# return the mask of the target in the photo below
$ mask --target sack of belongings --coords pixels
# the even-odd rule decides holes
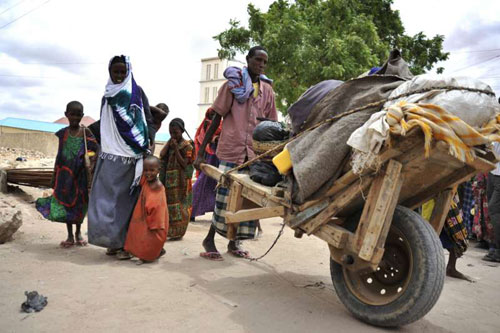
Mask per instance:
[[[254,130],[252,135],[253,141],[252,143],[254,152],[257,154],[261,154],[267,151],[272,149],[283,142],[289,138],[290,133],[285,127],[282,123],[268,120],[264,120],[259,123]],[[268,161],[274,156],[278,154],[280,150],[275,151],[262,160]]]
[[[458,136],[468,147],[475,144],[466,142],[470,135],[474,142],[491,142],[492,135],[497,135],[496,125],[490,122],[496,120],[495,114],[498,110],[498,105],[492,102],[496,100],[490,88],[482,83],[459,78],[446,79],[441,77],[431,83],[426,76],[413,77],[407,64],[402,58],[399,50],[393,50],[387,62],[373,75],[362,76],[337,85],[333,84],[325,85],[324,89],[318,89],[318,98],[311,99],[312,103],[304,103],[308,105],[308,113],[290,112],[292,124],[295,124],[294,133],[307,131],[286,145],[285,149],[289,152],[293,168],[290,176],[294,189],[292,196],[294,203],[301,204],[308,200],[320,198],[340,175],[347,159],[350,159],[352,148],[348,143],[351,136],[358,128],[363,127],[372,116],[378,121],[387,117],[376,114],[382,110],[390,110],[392,124],[376,123],[381,131],[389,131],[393,134],[405,135],[408,128],[418,126],[432,133],[436,130],[451,141],[455,141]],[[470,159],[474,153],[472,149],[459,148],[451,147],[450,153],[460,159]],[[454,130],[444,130],[428,119],[453,119],[446,114],[456,115],[461,118],[459,122],[447,121],[448,127]],[[394,100],[384,106],[384,102],[403,94],[402,100]],[[441,88],[431,89],[438,81],[442,81]],[[411,91],[429,89],[421,94],[412,94]],[[421,108],[421,103],[434,103],[428,108]],[[372,140],[368,140],[369,150],[374,146]],[[325,121],[337,116],[341,118],[330,122]],[[471,89],[456,89],[465,85]],[[365,135],[358,135],[362,140],[366,141]],[[304,94],[301,99],[306,98],[308,94]],[[309,92],[315,91],[312,87]]]
[[[490,87],[481,81],[463,77],[448,77],[441,75],[430,75],[426,74],[417,76],[394,89],[389,97],[390,101],[384,104],[382,111],[376,113],[362,126],[352,133],[347,143],[353,148],[352,166],[354,173],[361,174],[367,169],[378,169],[378,163],[377,156],[384,143],[389,139],[389,134],[405,136],[414,126],[420,128],[426,136],[426,150],[428,150],[431,141],[438,139],[449,143],[449,154],[464,162],[471,161],[475,158],[475,153],[472,147],[494,141],[499,136],[494,127],[498,126],[495,116],[500,111],[500,107]],[[401,95],[405,97],[396,98]]]
[[[284,125],[279,122],[267,120],[262,120],[256,127],[253,132],[253,149],[256,154],[261,154],[274,148],[289,138],[290,132],[286,129]],[[260,161],[250,165],[250,178],[254,181],[267,186],[274,186],[283,179],[282,178],[277,169],[270,160],[274,156],[281,152],[277,150]]]
[[[278,182],[282,181],[282,177],[279,173],[276,167],[270,162],[264,162],[260,161],[250,165],[250,178],[254,181],[267,186],[275,186]]]

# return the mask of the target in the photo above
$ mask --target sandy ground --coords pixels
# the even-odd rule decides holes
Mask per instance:
[[[156,332],[383,332],[387,330],[369,326],[353,318],[343,306],[333,291],[329,273],[329,255],[325,243],[314,237],[294,238],[291,229],[285,229],[285,233],[269,255],[259,262],[250,262],[224,254],[224,262],[212,262],[199,257],[200,244],[207,231],[209,215],[191,224],[184,239],[177,242],[168,242],[165,246],[167,253],[159,262],[139,266],[133,261],[119,261],[104,254],[104,249],[92,246],[83,248],[61,249],[57,244],[66,237],[64,225],[42,220],[30,202],[41,191],[25,188],[31,195],[9,195],[8,200],[23,211],[24,223],[13,241],[0,246],[0,332]],[[458,264],[458,269],[479,280],[473,284],[447,277],[443,293],[437,304],[426,317],[415,323],[390,332],[500,332],[500,268],[479,260],[485,252],[472,248]],[[265,233],[258,241],[248,241],[243,244],[255,255],[261,255],[273,241],[280,227],[280,219],[262,220]],[[42,312],[30,314],[20,313],[20,307],[26,290],[35,290],[48,297],[49,304]],[[225,241],[217,235],[217,244],[220,250],[225,249]],[[322,281],[323,287],[304,287]]]

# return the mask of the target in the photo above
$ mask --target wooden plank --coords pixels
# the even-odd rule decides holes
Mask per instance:
[[[328,201],[324,200],[317,205],[300,212],[298,214],[288,217],[286,223],[293,229],[297,228],[308,220],[316,215],[328,206]]]
[[[405,168],[406,168],[417,160],[419,159],[423,159],[427,160],[427,158],[425,158],[425,147],[422,145],[417,145],[403,154],[394,159],[396,159],[396,160],[405,166]],[[433,148],[434,142],[431,145],[431,149]],[[420,165],[421,167],[425,167],[425,165]],[[418,163],[421,164],[423,163]]]
[[[383,163],[400,155],[407,152],[417,146],[423,146],[424,142],[424,136],[422,132],[419,128],[415,128],[409,131],[406,136],[402,137],[391,136],[392,144],[385,144],[379,155],[380,162]]]
[[[233,179],[242,184],[246,187],[250,188],[257,193],[258,193],[265,196],[273,196],[272,193],[272,187],[269,187],[258,183],[251,180],[249,175],[245,173],[232,173],[228,175]]]
[[[277,206],[275,207],[270,207],[240,210],[234,213],[230,212],[226,212],[225,217],[226,223],[230,224],[233,223],[238,223],[251,220],[262,219],[283,216],[285,213],[285,207],[281,206]]]
[[[320,199],[316,199],[307,201],[303,204],[297,207],[295,207],[296,210],[300,212],[304,211],[312,207],[321,203],[326,202],[326,200],[322,198]]]
[[[477,170],[469,166],[453,171],[452,173],[427,188],[411,198],[408,199],[402,203],[402,205],[411,209],[415,209],[431,198],[437,193],[439,193],[449,188],[459,184],[469,179],[477,173]]]
[[[341,227],[331,223],[324,225],[318,230],[313,235],[325,241],[330,245],[338,249],[342,249],[346,246],[350,233],[352,236],[352,233],[345,229]],[[304,226],[299,228],[307,232],[309,230],[308,227]]]
[[[491,162],[484,158],[478,157],[471,162],[466,164],[476,169],[478,173],[481,172],[487,173],[488,172],[495,169],[496,165],[496,164]]]
[[[229,195],[226,210],[230,212],[235,212],[241,208],[243,202],[243,198],[241,195],[242,189],[242,185],[236,182],[232,182],[229,191]],[[236,224],[227,224],[227,238],[230,240],[236,240],[237,228]]]
[[[263,201],[263,197],[267,198],[266,202],[270,200],[280,205],[284,205],[289,208],[291,204],[286,202],[284,198],[277,197],[273,195],[273,188],[262,185],[251,180],[248,174],[235,172],[227,175],[232,182],[236,182],[241,184],[245,188],[247,188],[253,192],[249,194],[249,190],[245,192],[253,198],[247,198],[259,204]],[[202,171],[208,176],[218,181],[220,181],[223,172],[217,168],[211,165],[206,164],[202,164],[200,167]],[[259,199],[255,198],[259,196]]]
[[[213,179],[219,182],[223,172],[217,168],[211,165],[207,164],[201,164],[200,167],[201,171],[208,176]]]
[[[432,163],[440,165],[445,168],[459,169],[465,166],[465,163],[464,163],[457,159],[450,156],[447,152],[443,151],[434,151],[430,156],[428,160],[428,162],[432,162]]]
[[[234,224],[227,224],[227,233],[226,235],[228,240],[235,241],[236,239],[237,230],[237,226]]]
[[[358,257],[351,247],[351,240],[352,242],[355,235],[351,233],[348,238],[348,240],[345,248],[340,249],[333,246],[329,243],[329,248],[331,257],[334,261],[342,265],[350,271],[356,272],[360,272],[362,271],[368,273],[376,270],[383,256],[384,252],[384,248],[377,247],[374,251],[371,261],[366,261]],[[353,262],[349,264],[343,261],[349,254],[353,260]]]
[[[237,182],[233,182],[230,187],[229,191],[229,195],[227,203],[226,210],[230,212],[235,212],[242,208],[241,207],[243,202],[242,192],[243,186]]]
[[[455,191],[451,189],[448,189],[438,194],[435,200],[435,204],[429,221],[432,226],[439,236],[444,224],[448,213],[451,207],[451,204]]]
[[[364,191],[368,188],[374,176],[368,176],[354,183],[336,196],[333,197],[331,203],[322,211],[315,217],[309,221],[304,224],[309,231],[306,233],[309,235],[319,229],[319,227],[328,222],[332,216],[334,216],[355,199]]]
[[[356,249],[359,249],[359,257],[366,261],[370,261],[378,242],[383,229],[388,230],[384,225],[390,225],[401,187],[401,180],[400,176],[402,168],[402,164],[395,160],[390,160],[386,168],[385,172],[381,172],[372,183],[367,200],[365,204],[355,236]],[[391,207],[394,210],[390,211]]]
[[[446,177],[453,172],[454,168],[449,168],[441,162],[437,163],[434,160],[426,158],[424,153],[423,146],[420,155],[413,156],[411,160],[403,164],[404,183],[400,195],[399,201],[404,202],[416,196],[423,191],[431,187],[437,182]],[[435,153],[437,150],[431,147],[431,153]],[[431,195],[434,196],[435,192]],[[401,162],[405,161],[399,160]]]
[[[404,181],[404,176],[400,175],[397,187],[395,190],[396,195],[394,195],[394,200],[392,200],[391,205],[387,211],[391,214],[388,213],[384,222],[382,231],[380,233],[379,239],[377,243],[376,249],[381,248],[383,253],[385,246],[385,242],[392,223],[393,215],[399,200],[399,198]],[[381,258],[377,260],[375,256],[376,250],[371,260],[372,264],[375,260],[377,264],[379,263]]]
[[[492,162],[484,158],[480,157],[476,157],[473,161],[464,163],[449,154],[449,146],[445,141],[440,141],[436,143],[437,149],[441,152],[440,156],[443,161],[450,163],[454,163],[454,165],[462,167],[466,164],[474,168],[479,172],[483,172],[485,173],[495,169],[496,165]]]
[[[239,183],[243,185],[243,187],[249,189],[245,193],[253,192],[257,197],[266,198],[266,200],[262,199],[259,201],[264,201],[267,203],[260,206],[266,206],[268,201],[272,201],[280,205],[283,205],[289,208],[291,205],[283,198],[278,197],[273,195],[273,187],[269,187],[255,182],[251,180],[249,175],[244,173],[236,173],[232,174],[229,174],[230,179]],[[257,202],[249,198],[251,200],[257,203]]]
[[[334,195],[338,193],[348,186],[352,184],[352,183],[360,178],[360,176],[354,174],[352,169],[335,181],[330,188],[324,195],[324,197],[329,197]],[[304,211],[307,209],[320,203],[327,202],[330,200],[322,198],[321,199],[317,199],[306,202],[298,207],[298,211]]]
[[[242,196],[247,199],[257,204],[258,206],[263,207],[280,206],[281,204],[271,200],[266,196],[260,194],[256,192],[251,188],[243,186],[242,192]]]
[[[483,170],[490,170],[494,168],[494,164],[488,160],[491,156],[484,158],[478,157],[473,161],[469,163],[464,163],[455,158],[448,153],[448,146],[445,142],[439,141],[432,145],[429,159],[425,159],[422,153],[421,157],[401,155],[407,160],[397,159],[404,163],[403,171],[405,178],[405,183],[400,198],[402,205],[413,209],[419,206],[437,194],[455,185],[467,180],[475,174]]]

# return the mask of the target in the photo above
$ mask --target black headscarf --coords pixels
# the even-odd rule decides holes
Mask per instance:
[[[183,120],[180,118],[175,118],[171,120],[169,126],[177,126],[181,131],[186,133],[190,140],[193,141],[188,133],[185,128],[185,124]]]

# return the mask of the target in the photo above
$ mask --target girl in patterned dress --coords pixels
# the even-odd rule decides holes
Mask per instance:
[[[169,123],[169,130],[171,138],[165,145],[160,153],[161,164],[160,177],[160,181],[164,184],[167,198],[169,221],[168,238],[174,240],[181,240],[187,229],[190,219],[192,208],[192,187],[193,163],[194,149],[191,141],[185,140],[182,135],[185,131],[183,119],[175,118]]]
[[[36,209],[47,219],[52,221],[66,223],[68,235],[67,239],[60,243],[61,247],[68,248],[76,244],[82,246],[87,245],[81,234],[81,225],[86,214],[88,205],[90,179],[84,163],[85,147],[85,139],[88,153],[93,163],[95,159],[95,154],[97,150],[97,143],[91,132],[86,128],[80,127],[80,122],[83,116],[83,106],[80,102],[74,101],[67,104],[65,115],[68,119],[69,126],[60,130],[55,134],[59,140],[59,148],[55,163],[54,172],[52,182],[53,194],[45,198],[36,199]],[[73,225],[76,225],[76,231],[73,235]]]

